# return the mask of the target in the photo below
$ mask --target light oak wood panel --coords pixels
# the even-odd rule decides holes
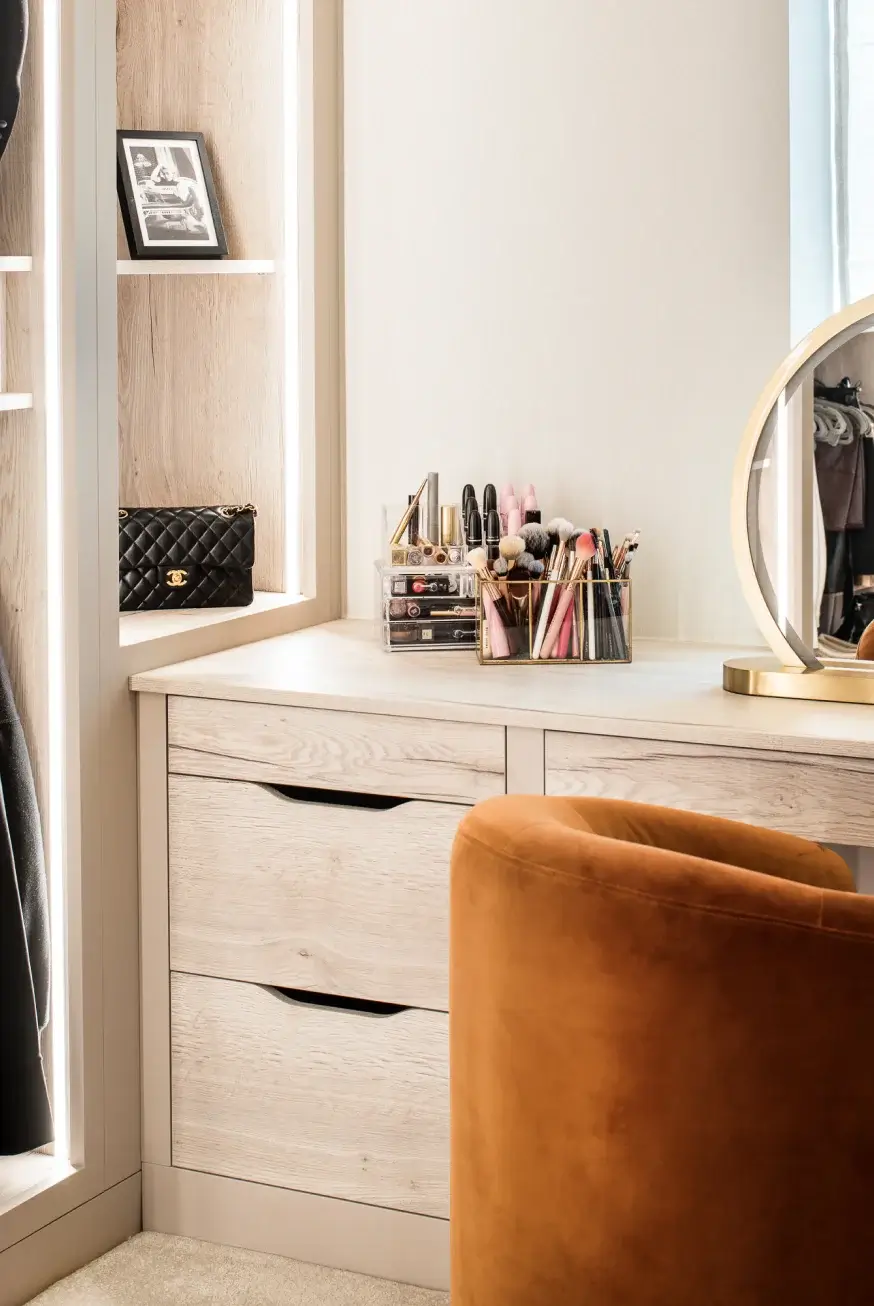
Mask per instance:
[[[298,800],[253,783],[171,775],[169,790],[170,854],[170,956],[172,969],[445,1011],[448,1007],[448,878],[450,848],[465,806],[411,801],[389,811]]]
[[[142,1160],[169,1165],[171,1158],[170,986],[168,900],[168,787],[167,764],[167,698],[155,698],[149,705],[141,695],[137,702],[138,745],[140,965],[141,985],[140,1033],[141,1037],[141,1098],[144,1105],[142,1128]]]
[[[633,664],[593,667],[571,676],[562,668],[513,667],[507,674],[488,674],[471,655],[424,652],[402,657],[386,655],[374,634],[373,621],[341,620],[199,658],[135,675],[131,685],[136,691],[282,705],[491,724],[513,727],[749,748],[783,753],[874,760],[874,714],[868,706],[755,698],[723,692],[723,661],[762,651],[636,639]]]
[[[271,258],[281,251],[284,188],[277,183],[283,156],[283,15],[296,7],[279,0],[166,0],[156,4],[144,4],[139,0],[117,0],[117,118],[120,129],[200,131],[204,133],[232,258]],[[119,255],[127,253],[122,234]]]
[[[820,758],[781,753],[703,745],[551,732],[546,735],[546,791],[549,795],[606,797],[644,802],[735,819],[821,841],[874,846],[874,810],[869,799],[874,778],[874,762],[858,759]]]
[[[284,578],[284,501],[282,411],[283,337],[277,278],[218,278],[130,277],[118,282],[119,501],[126,506],[144,506],[252,503],[257,507],[255,588],[281,592]]]
[[[286,708],[280,706],[173,697],[169,701],[170,770],[175,773],[255,780],[276,784],[294,784],[405,797],[472,802],[505,792],[505,733],[502,727],[414,720],[402,717]]]
[[[449,1221],[403,1212],[168,1166],[143,1165],[143,1229],[240,1247],[427,1288],[449,1290]]]
[[[259,986],[174,973],[172,987],[173,1165],[401,1210],[446,1217],[448,1213],[448,1021],[442,1013],[406,1010],[394,1015],[373,1015],[301,1004]]]

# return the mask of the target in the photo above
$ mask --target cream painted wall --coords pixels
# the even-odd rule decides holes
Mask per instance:
[[[431,468],[456,496],[465,481],[535,480],[544,506],[587,525],[606,523],[615,535],[639,526],[644,536],[635,572],[635,626],[637,634],[716,641],[757,639],[735,577],[728,518],[732,463],[748,410],[789,344],[788,32],[785,0],[446,0],[346,0],[345,43],[349,614],[373,613],[372,561],[380,547],[380,504],[401,502]]]

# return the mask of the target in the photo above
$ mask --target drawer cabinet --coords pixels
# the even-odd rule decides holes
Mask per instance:
[[[260,781],[280,785],[299,785],[406,797],[470,803],[505,792],[505,732],[503,727],[226,701],[171,697],[168,711],[169,767],[173,773]]]
[[[319,791],[296,790],[289,793],[250,782],[175,775],[169,778],[170,956],[172,969],[445,1011],[448,1006],[448,873],[451,844],[466,807],[454,804],[372,799],[378,806],[319,800]]]
[[[446,1014],[408,1009],[382,1014],[314,1006],[257,985],[174,973],[171,988],[172,1156],[175,1166],[410,1212],[448,1218],[448,1034]]]
[[[554,732],[546,733],[546,792],[551,795],[618,798],[661,805],[745,821],[820,841],[874,846],[874,817],[871,813],[870,795],[874,774],[874,762],[850,758],[818,758],[760,750]]]

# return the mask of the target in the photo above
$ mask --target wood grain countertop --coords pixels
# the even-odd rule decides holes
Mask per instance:
[[[723,660],[762,651],[636,639],[633,664],[576,667],[480,666],[472,652],[385,653],[371,622],[343,620],[135,675],[130,684],[136,692],[265,703],[428,719],[468,721],[584,733],[715,744],[830,756],[874,758],[874,711],[873,707],[740,697],[722,690]]]

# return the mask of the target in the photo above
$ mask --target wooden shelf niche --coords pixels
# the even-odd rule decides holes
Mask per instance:
[[[295,7],[280,0],[160,0],[151,6],[136,0],[119,0],[117,18],[117,123],[122,129],[203,131],[230,249],[222,264],[130,260],[120,220],[118,226],[119,497],[124,506],[254,503],[257,507],[255,588],[260,591],[283,594],[287,505],[284,462],[285,278],[274,271],[285,266],[285,106],[286,42],[297,36],[282,29]],[[137,642],[138,630],[122,634],[122,643]]]

